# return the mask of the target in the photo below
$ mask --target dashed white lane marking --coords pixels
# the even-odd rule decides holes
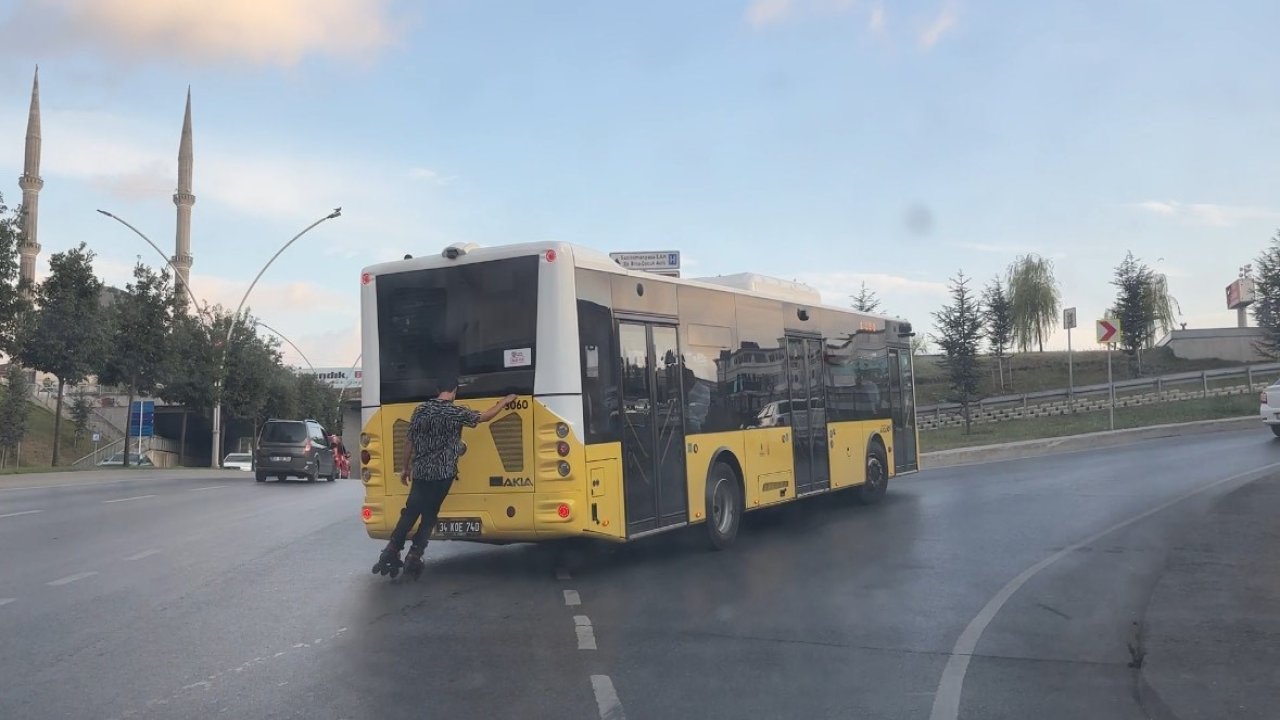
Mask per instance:
[[[227,487],[226,485],[218,485],[214,486],[209,486],[190,489],[189,491],[195,492],[196,491],[200,491],[216,489]]]
[[[97,575],[98,571],[85,571],[61,578],[60,579],[48,582],[47,585],[56,587],[66,585],[76,581]]]
[[[597,648],[593,628],[588,617],[584,615],[575,615],[574,618],[579,650],[596,650]]]
[[[4,514],[0,514],[0,518],[16,517],[21,516],[36,514],[43,512],[42,510],[30,510],[26,511],[16,512]]]
[[[16,598],[0,598],[0,607],[16,601]]]
[[[971,657],[986,628],[1007,601],[1036,574],[1058,560],[1096,542],[1107,535],[1141,521],[1174,505],[1222,485],[1251,476],[1261,476],[1269,471],[1280,468],[1280,463],[1273,464],[1214,481],[1178,496],[1060,550],[1029,567],[1010,581],[994,595],[969,623],[957,640],[943,670],[930,715],[930,720],[954,720],[958,717],[963,685]]]
[[[146,495],[135,496],[124,498],[103,501],[103,504],[117,503],[130,501],[151,498],[156,497],[155,493]]]
[[[125,561],[137,561],[160,553],[161,551],[157,549],[149,549],[124,558]]]
[[[568,570],[564,568],[557,568],[555,572],[557,580],[570,580],[571,578],[570,574]]]
[[[625,720],[625,715],[620,701],[610,678],[606,675],[591,675],[591,680],[601,720]]]
[[[571,607],[580,605],[581,601],[579,593],[575,590],[564,590],[563,592],[565,605]]]

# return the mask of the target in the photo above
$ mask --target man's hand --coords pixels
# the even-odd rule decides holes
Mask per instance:
[[[410,470],[406,469],[400,473],[400,479],[403,485],[408,486],[411,484],[411,475]]]
[[[499,402],[499,405],[504,407],[516,401],[517,397],[515,394],[509,394]]]

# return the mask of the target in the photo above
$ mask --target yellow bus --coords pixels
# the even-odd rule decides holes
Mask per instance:
[[[398,481],[409,418],[416,405],[437,393],[436,377],[455,373],[461,382],[457,402],[481,410],[509,393],[519,397],[489,424],[464,431],[459,476],[446,499],[432,537],[498,543],[584,537],[623,542],[690,525],[702,525],[712,546],[722,548],[734,541],[744,512],[840,490],[873,504],[884,495],[890,477],[917,470],[917,438],[909,322],[824,305],[809,287],[754,275],[689,280],[624,269],[603,252],[555,242],[485,248],[452,245],[438,255],[369,266],[361,275],[363,377],[361,475],[366,490],[361,514],[369,536],[385,540],[396,523],[409,491]]]

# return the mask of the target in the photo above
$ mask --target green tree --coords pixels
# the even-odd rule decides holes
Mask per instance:
[[[339,432],[338,391],[313,375],[302,373],[296,375],[296,384],[299,406],[302,416],[315,419],[330,432]]]
[[[971,429],[971,419],[970,406],[978,397],[980,370],[978,355],[983,334],[982,312],[978,300],[968,288],[969,279],[961,270],[950,282],[950,291],[952,302],[933,314],[938,332],[935,339],[942,352],[941,362],[948,376],[950,394],[948,400],[961,405],[967,435]]]
[[[188,304],[181,293],[175,296],[167,361],[164,368],[164,379],[158,392],[159,397],[166,402],[182,406],[183,410],[179,457],[185,460],[188,416],[192,413],[203,415],[210,411],[214,401],[214,390],[218,367],[219,353],[211,329],[211,315],[193,315],[186,312]]]
[[[94,254],[82,243],[76,248],[51,255],[49,274],[36,290],[36,310],[25,315],[21,334],[22,340],[17,356],[18,360],[28,366],[57,377],[57,388],[52,451],[52,466],[60,463],[62,407],[65,384],[80,383],[99,363],[105,339],[102,307],[100,303],[102,284],[94,273],[92,265]]]
[[[9,456],[17,457],[16,450],[26,431],[26,424],[30,409],[30,386],[26,373],[17,362],[9,362],[5,375],[6,387],[4,393],[0,398],[0,468],[6,467]]]
[[[170,343],[170,313],[173,308],[173,294],[167,275],[155,271],[140,262],[134,266],[133,281],[127,285],[125,293],[116,299],[107,314],[112,335],[98,371],[100,383],[125,387],[128,393],[128,407],[132,408],[136,396],[154,393],[164,378]],[[127,440],[124,446],[123,465],[128,468],[130,455]]]
[[[230,344],[226,349],[226,360],[222,390],[222,405],[227,419],[235,418],[255,423],[265,409],[273,377],[280,364],[279,342],[273,338],[264,338],[256,333],[253,318],[245,311],[234,325]],[[233,317],[228,313],[221,313],[215,317],[213,325],[219,351]],[[225,446],[218,449],[220,454],[225,451]]]
[[[263,409],[258,418],[258,425],[272,418],[296,418],[304,416],[299,404],[297,376],[289,369],[279,365],[272,371],[267,395],[267,399]]]
[[[1007,270],[1007,285],[1013,323],[1013,339],[1020,351],[1027,352],[1034,344],[1043,353],[1045,340],[1057,325],[1060,306],[1060,296],[1053,270],[1053,262],[1034,253],[1018,257]]]
[[[1257,349],[1269,358],[1280,358],[1280,231],[1276,232],[1270,243],[1256,259],[1255,297],[1252,310],[1257,325],[1263,332],[1263,337],[1256,343]]]
[[[4,205],[3,196],[0,196],[0,353],[12,354],[15,350],[20,318],[27,307],[19,287],[19,247],[21,240],[20,211],[12,211]]]
[[[985,288],[983,298],[983,310],[984,336],[988,343],[991,354],[995,357],[1000,388],[1005,388],[1003,365],[1003,360],[1013,341],[1013,319],[1011,303],[1000,278],[996,277]]]
[[[75,440],[77,447],[86,434],[91,416],[91,404],[84,392],[76,392],[73,399],[71,413],[71,417],[73,424]]]
[[[856,295],[850,296],[852,300],[851,306],[855,311],[872,313],[878,312],[880,307],[880,302],[875,292],[869,289],[864,281],[862,282],[859,291]]]
[[[1111,284],[1117,288],[1116,302],[1113,310],[1115,318],[1119,323],[1121,334],[1121,347],[1130,358],[1130,362],[1135,374],[1141,374],[1140,350],[1146,347],[1154,331],[1154,307],[1151,301],[1151,289],[1153,282],[1153,272],[1129,251],[1122,262],[1117,267]]]

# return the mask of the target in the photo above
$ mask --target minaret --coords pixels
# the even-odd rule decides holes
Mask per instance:
[[[40,176],[41,136],[38,73],[38,65],[34,77],[25,144],[24,170],[19,179],[19,186],[22,191],[22,203],[23,207],[22,228],[23,234],[20,247],[20,286],[24,288],[24,293],[29,297],[34,286],[36,261],[41,248],[38,242],[38,195],[44,184]]]
[[[180,142],[178,162],[178,185],[173,200],[177,208],[177,216],[175,246],[175,254],[171,261],[176,273],[174,290],[180,297],[187,295],[184,286],[188,285],[190,271],[193,261],[191,253],[191,210],[196,198],[192,192],[193,159],[191,109],[191,95],[189,87]]]

